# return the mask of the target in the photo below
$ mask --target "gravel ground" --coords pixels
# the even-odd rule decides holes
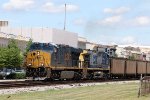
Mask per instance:
[[[24,92],[29,92],[40,91],[51,90],[49,89],[56,90],[70,88],[75,88],[89,86],[99,85],[110,84],[119,84],[134,83],[139,83],[139,81],[118,81],[116,82],[108,82],[94,83],[79,83],[71,84],[59,85],[45,86],[41,86],[29,87],[19,88],[5,89],[1,89],[0,91],[0,95],[7,94],[14,94]]]

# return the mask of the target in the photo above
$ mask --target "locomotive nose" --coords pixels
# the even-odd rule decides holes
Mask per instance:
[[[44,67],[48,66],[46,64],[46,60],[48,60],[47,55],[48,57],[48,54],[44,52],[40,51],[32,51],[34,52],[30,52],[28,55],[27,60],[27,66],[30,67],[35,68]]]

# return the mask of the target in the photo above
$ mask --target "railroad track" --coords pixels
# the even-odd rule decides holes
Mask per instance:
[[[68,84],[83,83],[93,83],[104,82],[108,82],[123,81],[132,81],[130,80],[122,80],[114,79],[116,80],[112,79],[110,80],[86,80],[72,81],[73,80],[62,81],[56,80],[58,81],[34,81],[30,80],[22,81],[10,81],[6,82],[8,81],[2,82],[0,82],[0,89],[9,89],[12,88],[10,89],[15,88],[30,87],[39,86],[52,86],[61,85]]]

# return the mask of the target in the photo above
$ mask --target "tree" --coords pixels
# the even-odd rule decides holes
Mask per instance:
[[[5,67],[7,59],[6,60],[7,52],[7,48],[2,48],[1,46],[0,51],[0,68],[1,68]]]
[[[16,41],[12,39],[11,39],[8,44],[8,45],[7,49],[5,53],[6,53],[5,56],[4,60],[5,59],[6,60],[5,65],[5,67],[11,67],[9,68],[16,67],[20,67],[22,63],[23,59],[21,55],[21,52],[17,45]]]
[[[25,49],[24,55],[28,54],[26,53],[29,52],[31,44],[33,43],[32,40],[33,39],[30,39],[27,44],[26,47],[26,51]]]
[[[135,60],[135,56],[134,55],[130,55],[132,56],[129,56],[130,61],[131,60]]]
[[[13,39],[11,39],[8,44],[8,49],[14,48],[19,50],[19,49],[15,40]]]
[[[11,39],[8,44],[8,46],[4,48],[5,47],[0,47],[0,68],[6,67],[7,68],[20,67],[22,63],[23,59],[23,57],[21,53],[21,50],[18,48],[17,43],[14,39]]]

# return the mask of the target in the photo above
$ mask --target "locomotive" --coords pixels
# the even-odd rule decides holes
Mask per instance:
[[[150,62],[148,61],[134,60],[122,58],[115,58],[111,57],[105,52],[98,49],[99,48],[92,50],[84,50],[77,48],[71,47],[67,45],[56,45],[49,43],[33,43],[30,47],[30,49],[25,58],[24,65],[26,69],[26,76],[29,77],[35,78],[36,77],[40,77],[53,80],[58,79],[73,79],[77,80],[84,79],[105,78],[139,78],[141,74],[144,75],[150,75]]]
[[[107,74],[109,74],[110,67],[109,60],[109,56],[104,52],[97,50],[84,50],[68,46],[69,45],[54,45],[50,43],[33,43],[30,47],[30,49],[25,58],[24,65],[24,66],[26,69],[26,76],[29,77],[42,77],[52,79],[86,79],[86,78],[90,79],[98,77],[102,77]]]

